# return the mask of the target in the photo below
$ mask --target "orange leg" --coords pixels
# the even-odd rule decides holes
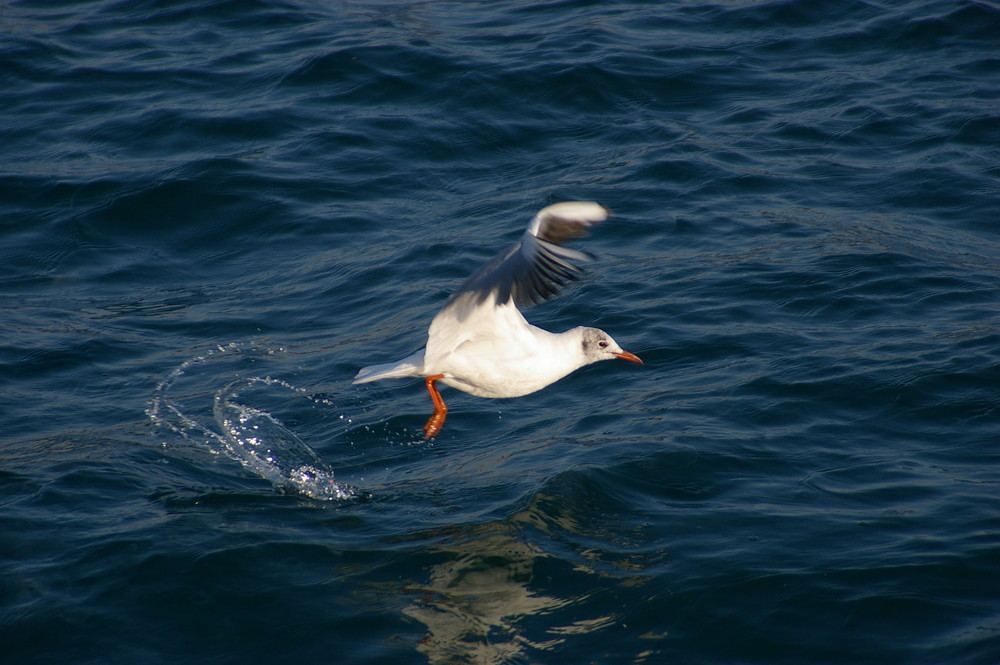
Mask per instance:
[[[444,423],[447,413],[447,408],[439,392],[434,385],[435,381],[444,378],[444,373],[426,377],[425,383],[434,405],[435,409],[434,413],[427,422],[424,427],[425,439],[430,439],[437,435],[440,431]]]

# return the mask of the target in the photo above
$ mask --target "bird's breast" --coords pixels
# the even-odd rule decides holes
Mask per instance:
[[[562,378],[577,368],[579,364],[567,362],[562,358],[548,354],[506,355],[475,354],[455,354],[449,357],[440,372],[446,375],[441,382],[479,397],[503,398],[518,397],[535,392]]]
[[[500,377],[496,376],[488,377],[480,375],[474,377],[446,374],[445,378],[440,381],[445,384],[476,396],[488,398],[509,398],[523,396],[540,390],[559,378],[549,381],[533,380],[525,377],[509,376]]]

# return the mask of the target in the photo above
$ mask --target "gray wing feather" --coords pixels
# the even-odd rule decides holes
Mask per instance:
[[[559,247],[526,233],[521,241],[505,253],[498,256],[482,267],[462,284],[453,296],[453,299],[468,293],[474,294],[476,303],[481,303],[491,296],[495,298],[496,304],[503,304],[512,298],[518,307],[537,304],[556,295],[561,287],[581,276],[583,269],[573,263],[593,260],[591,255]]]
[[[519,308],[537,304],[555,296],[564,285],[580,278],[584,269],[576,264],[593,260],[591,254],[562,247],[561,243],[573,238],[587,235],[587,227],[606,218],[607,210],[598,204],[570,203],[551,206],[542,211],[515,245],[486,264],[465,281],[452,296],[452,304],[460,298],[467,302],[470,295],[477,306],[492,296],[498,306],[512,299]],[[574,214],[566,217],[559,215],[564,212]],[[581,208],[588,214],[579,215]]]

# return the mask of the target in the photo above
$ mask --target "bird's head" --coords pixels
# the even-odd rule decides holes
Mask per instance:
[[[640,364],[644,362],[633,353],[623,350],[608,333],[596,328],[579,327],[583,357],[587,363],[597,362],[603,360],[620,359]]]

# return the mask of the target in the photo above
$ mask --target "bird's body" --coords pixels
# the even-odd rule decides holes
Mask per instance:
[[[500,307],[505,311],[493,320],[488,333],[462,340],[451,349],[431,355],[424,348],[399,361],[366,367],[355,378],[355,384],[387,378],[422,377],[443,374],[439,382],[479,397],[502,398],[518,397],[538,391],[589,362],[580,354],[565,353],[583,344],[567,344],[567,337],[579,337],[586,328],[575,328],[564,333],[552,333],[527,323],[513,304]],[[505,325],[507,319],[522,321],[521,325]]]
[[[426,347],[399,361],[365,367],[355,377],[354,384],[389,378],[422,377],[435,405],[435,413],[424,428],[427,438],[437,434],[448,411],[434,385],[437,381],[476,396],[495,398],[521,397],[541,389],[581,367],[600,360],[617,358],[642,363],[636,355],[622,350],[608,334],[595,328],[577,327],[562,333],[551,333],[528,323],[518,308],[551,298],[564,283],[575,278],[581,270],[573,263],[590,259],[587,255],[559,246],[568,238],[586,234],[586,227],[605,220],[608,211],[597,203],[573,202],[550,205],[537,214],[519,242],[474,273],[455,293],[430,324]]]

